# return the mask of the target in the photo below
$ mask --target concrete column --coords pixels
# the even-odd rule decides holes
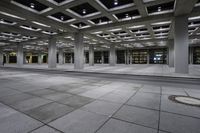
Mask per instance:
[[[70,61],[71,65],[73,62],[73,56],[71,52]]]
[[[22,67],[23,65],[23,64],[24,58],[23,60],[24,56],[23,49],[23,45],[22,44],[18,44],[17,47],[17,63],[18,67]]]
[[[116,53],[115,46],[116,45],[112,44],[110,46],[109,58],[109,62],[110,66],[115,66],[116,64]]]
[[[26,64],[26,53],[24,52],[23,60],[23,64]]]
[[[49,38],[48,53],[48,68],[56,68],[57,62],[57,55],[56,42],[56,38],[52,37],[50,38]]]
[[[89,66],[94,66],[94,47],[95,46],[91,45],[89,47]]]
[[[124,56],[125,64],[127,64],[127,50],[124,50]]]
[[[40,64],[40,66],[43,62],[43,57],[42,53],[38,53],[38,64]]]
[[[101,64],[104,64],[104,52],[102,50],[101,55]]]
[[[83,33],[79,32],[78,32],[76,34],[75,32],[74,38],[75,38],[74,42],[75,42],[74,46],[75,44],[74,49],[74,68],[77,69],[83,69],[84,67],[84,52],[83,37]]]
[[[148,49],[147,54],[147,64],[150,64],[150,54]]]
[[[0,49],[0,66],[4,65],[3,64],[3,51],[4,50]]]
[[[127,55],[126,59],[126,63],[129,64],[130,64],[130,54],[129,50],[127,50],[126,55]]]
[[[169,67],[174,67],[174,41],[173,40],[169,40],[168,43],[168,56],[169,62],[168,60]]]
[[[132,53],[133,52],[129,51],[129,56],[130,64],[132,64]]]
[[[7,53],[6,56],[6,64],[9,64],[9,53]]]
[[[64,54],[63,49],[59,49],[58,57],[59,55],[58,59],[59,57],[59,63],[60,65],[64,64]]]
[[[190,64],[193,64],[193,47],[190,47],[190,54],[189,52],[190,56],[190,60],[189,58],[190,62],[189,60]]]
[[[176,16],[174,20],[174,42],[175,58],[175,72],[178,73],[188,73],[189,69],[188,64],[188,49],[189,45],[188,36],[188,16]]]

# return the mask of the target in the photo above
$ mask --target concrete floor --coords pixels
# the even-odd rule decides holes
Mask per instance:
[[[137,81],[114,81],[110,79],[98,78],[93,79],[88,77],[70,76],[65,75],[35,72],[27,72],[16,70],[8,70],[0,69],[0,132],[3,133],[81,133],[200,133],[200,108],[172,102],[168,98],[168,96],[173,94],[178,95],[189,95],[195,97],[200,98],[200,90],[199,86],[193,85],[181,85],[166,83],[167,85],[151,83],[141,83]]]
[[[131,64],[133,65],[118,64],[115,66],[110,66],[107,64],[95,64],[94,66],[90,66],[87,64],[86,63],[83,70],[75,70],[74,68],[74,64],[65,64],[63,65],[57,65],[56,71],[57,70],[78,71],[90,72],[109,73],[122,74],[126,74],[149,75],[165,76],[180,77],[191,77],[200,78],[200,65],[189,65],[189,74],[180,74],[173,72],[175,71],[174,68],[169,68],[168,65],[150,64],[149,65],[143,64]],[[26,64],[22,66],[25,68],[49,69],[47,64],[37,65],[39,64]],[[17,67],[17,65],[15,64],[5,64],[5,67]]]

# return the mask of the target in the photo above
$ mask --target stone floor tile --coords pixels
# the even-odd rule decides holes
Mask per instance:
[[[81,108],[80,109],[89,111],[94,112],[96,113],[110,116],[119,109],[122,104],[120,104],[108,102],[96,100],[96,101],[93,102],[86,105]]]
[[[165,95],[163,94],[172,95],[182,95],[186,96],[187,94],[185,92],[184,88],[172,87],[170,87],[162,86],[162,94]]]
[[[169,113],[161,112],[160,121],[160,129],[164,131],[167,131],[171,133],[199,133],[200,131],[200,119],[189,117],[184,116],[180,115],[173,114]]]
[[[38,96],[42,96],[52,94],[56,93],[55,92],[55,91],[48,89],[40,89],[42,90],[31,91],[27,92],[27,93]]]
[[[98,99],[112,102],[123,104],[122,103],[128,102],[126,101],[133,95],[131,94],[127,94],[123,95],[125,94],[114,93],[110,93],[108,94],[103,96]]]
[[[58,119],[49,124],[55,128],[67,133],[93,133],[109,118],[105,116],[85,111],[79,110],[75,110],[77,111],[74,111],[65,116]]]
[[[44,126],[42,127],[41,127],[31,132],[32,133],[61,133],[61,132],[48,126]]]
[[[160,96],[161,98],[160,94],[154,93],[138,93],[132,97],[126,104],[131,105],[142,107],[153,109],[159,110],[160,106]]]
[[[56,103],[48,103],[50,104],[46,104],[42,106],[40,106],[36,108],[34,108],[25,112],[27,114],[33,117],[34,118],[39,120],[45,123],[47,123],[60,117],[67,114],[68,113],[74,110],[73,108],[68,106]]]
[[[13,96],[8,96],[0,97],[0,102],[2,102],[9,105],[14,104],[17,102],[18,102],[29,99],[36,97],[25,93],[18,93],[20,94],[11,95]]]
[[[87,104],[95,100],[92,99],[87,97],[86,97],[75,95],[70,97],[64,98],[58,101],[58,103],[60,103],[68,105],[75,108],[78,108]]]
[[[101,128],[97,133],[157,133],[157,130],[150,128],[148,128],[146,127],[133,124],[118,120],[114,119],[111,119],[102,127]]]
[[[11,105],[12,107],[16,109],[21,111],[25,111],[38,107],[42,105],[48,104],[48,103],[52,102],[52,101],[44,99],[38,97],[36,98],[32,98],[27,100],[16,102],[16,103]]]
[[[16,112],[18,113],[14,113],[5,117],[0,118],[0,132],[3,133],[26,133],[38,127],[42,126],[42,122],[41,124],[40,122],[33,119],[23,114]]]
[[[153,93],[159,93],[160,95],[161,91],[161,90],[160,86],[149,85],[145,85],[138,91],[142,92]]]
[[[140,108],[135,107],[131,106],[126,106],[126,105],[122,107],[114,116],[114,118],[116,118],[122,120],[131,122],[142,125],[153,128],[158,128],[158,122],[159,116],[159,112],[154,110],[151,110]]]

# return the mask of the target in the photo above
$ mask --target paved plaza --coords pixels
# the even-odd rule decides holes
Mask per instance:
[[[166,83],[167,85],[151,83],[143,83],[135,81],[115,81],[104,78],[95,78],[63,75],[59,74],[55,74],[35,72],[28,72],[16,70],[12,70],[0,69],[0,132],[3,133],[200,133],[200,108],[173,102],[168,99],[168,96],[173,95],[177,95],[190,96],[200,98],[200,88],[196,85],[182,85]]]

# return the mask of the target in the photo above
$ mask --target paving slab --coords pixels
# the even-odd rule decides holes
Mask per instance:
[[[48,126],[45,126],[41,127],[37,129],[30,133],[61,133],[61,132]]]
[[[109,118],[105,116],[85,111],[80,110],[76,110],[63,117],[56,120],[49,124],[55,128],[67,133],[93,133]]]
[[[114,119],[111,119],[102,127],[101,128],[97,133],[157,133],[157,130],[150,128],[148,128],[146,127],[133,124],[118,120]]]
[[[198,133],[200,132],[200,128],[199,123],[200,125],[200,119],[189,117],[184,116],[180,115],[173,114],[169,113],[161,112],[160,123],[160,129],[164,131],[167,131],[171,133]]]
[[[13,96],[8,96],[0,97],[0,102],[10,105],[14,104],[21,101],[29,99],[36,97],[25,93],[18,93],[20,94],[11,95]]]
[[[122,107],[122,104],[120,104],[108,102],[97,100],[95,101],[90,103],[86,105],[79,109],[90,111],[96,113],[110,116],[120,108],[121,105]]]
[[[132,97],[126,104],[131,105],[142,107],[153,109],[159,110],[160,106],[160,96],[161,98],[160,94],[154,93],[138,93]]]
[[[67,105],[68,105],[74,108],[78,108],[87,104],[93,101],[95,101],[91,98],[86,97],[75,95],[73,96],[64,98],[56,102],[61,103]]]
[[[36,120],[29,117],[28,116],[18,112],[4,105],[0,104],[0,132],[3,133],[26,133],[34,129],[43,125],[43,124]]]
[[[37,97],[36,98],[32,98],[27,100],[16,102],[15,104],[9,105],[16,109],[21,111],[25,111],[38,107],[42,105],[48,104],[48,103],[52,102],[52,101],[44,99]]]
[[[159,111],[152,110],[141,108],[139,108],[131,106],[126,106],[126,105],[122,107],[113,117],[118,119],[130,122],[137,124],[142,125],[153,128],[157,129],[158,128],[159,112]]]
[[[67,114],[68,113],[74,110],[73,108],[68,106],[56,103],[50,103],[39,107],[31,109],[32,110],[25,111],[25,113],[33,117],[34,118],[39,120],[45,123],[47,123],[60,117]]]

